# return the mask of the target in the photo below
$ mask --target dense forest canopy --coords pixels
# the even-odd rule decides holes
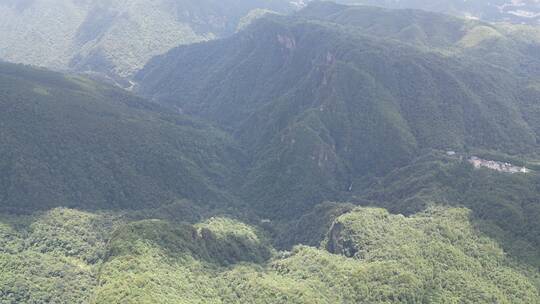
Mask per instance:
[[[181,303],[485,303],[540,304],[540,28],[530,25],[486,22],[497,21],[523,22],[491,14],[475,1],[435,12],[319,2],[255,1],[234,0],[226,1],[58,1],[55,12],[45,1],[0,1],[0,44],[0,58],[71,71],[57,72],[20,64],[0,62],[0,303]],[[378,5],[431,9],[421,1],[380,1]],[[473,7],[486,12],[484,20],[461,19],[463,10]],[[73,36],[79,44],[68,53],[57,44],[59,35],[71,46]],[[31,49],[25,46],[39,25],[43,26]],[[24,36],[13,28],[31,19]],[[75,70],[106,74],[109,78],[81,75]],[[525,10],[534,10],[534,3],[511,2]],[[118,80],[131,87],[129,92],[118,87]],[[141,52],[140,45],[149,46],[153,52]],[[52,64],[42,58],[67,60]]]
[[[285,13],[296,7],[285,0],[227,0],[226,2],[213,0],[182,0],[178,1],[164,0],[153,1],[143,0],[15,0],[0,0],[0,59],[16,62],[31,64],[56,69],[86,72],[110,79],[126,87],[130,87],[129,78],[152,57],[163,53],[176,46],[210,40],[234,33],[242,20],[248,15],[260,10],[265,10]]]
[[[382,176],[433,149],[466,153],[475,149],[484,149],[525,156],[535,154],[538,149],[540,111],[535,82],[540,76],[540,59],[534,50],[540,47],[537,37],[524,30],[502,27],[419,11],[398,11],[368,7],[350,7],[321,2],[312,4],[296,15],[287,17],[272,15],[259,19],[244,31],[228,39],[178,48],[154,59],[137,76],[138,92],[166,106],[215,122],[234,136],[245,149],[251,161],[247,180],[241,194],[269,215],[295,216],[323,200],[344,199],[356,190],[363,190],[360,185],[367,177]]]

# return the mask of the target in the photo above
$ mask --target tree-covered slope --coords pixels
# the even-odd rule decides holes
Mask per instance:
[[[0,64],[0,172],[0,210],[31,211],[59,206],[67,206],[91,209],[110,208],[146,208],[163,204],[178,198],[189,198],[197,202],[214,203],[225,203],[232,199],[225,191],[233,187],[242,160],[241,155],[233,140],[222,132],[199,122],[164,110],[126,92],[76,76],[70,76],[9,64]]]
[[[460,56],[462,60],[472,60],[468,57],[474,57],[474,61],[490,65],[494,64],[511,70],[517,75],[523,76],[532,73],[537,77],[539,69],[539,61],[538,50],[540,43],[540,28],[531,26],[502,24],[494,24],[473,20],[461,19],[441,14],[409,9],[405,10],[387,9],[365,6],[348,6],[340,5],[330,2],[315,2],[297,14],[306,18],[335,23],[349,27],[368,35],[394,40],[418,47],[427,52],[438,52],[444,55]]]
[[[0,252],[0,297],[4,303],[270,303],[492,303],[532,304],[540,302],[538,272],[509,259],[495,242],[476,230],[466,209],[434,207],[412,216],[392,215],[380,208],[354,208],[334,220],[324,242],[318,247],[297,246],[290,252],[275,252],[259,229],[227,217],[213,217],[194,224],[185,224],[160,220],[125,221],[125,217],[118,214],[90,213],[67,209],[57,209],[25,217],[0,217],[0,236],[10,244],[3,243]]]
[[[197,234],[166,228],[151,228],[161,223],[145,223],[144,232],[129,230],[137,240],[128,242],[129,238],[120,238],[111,245],[132,244],[133,250],[112,256],[105,264],[100,279],[107,283],[98,288],[97,303],[118,302],[120,298],[129,303],[153,302],[194,303],[199,301],[210,303],[446,303],[450,300],[463,303],[534,303],[540,299],[533,278],[528,276],[526,271],[510,263],[494,242],[478,234],[470,224],[468,212],[463,209],[433,209],[409,218],[389,214],[383,209],[354,209],[338,218],[330,229],[327,240],[321,249],[299,246],[289,253],[258,264],[235,263],[227,268],[216,266],[215,261],[206,259],[206,254],[190,250],[186,257],[185,249],[168,250],[178,241],[184,248],[189,248],[189,240],[193,234],[193,244],[200,244]],[[211,228],[209,233],[227,233],[227,225]],[[129,282],[137,282],[141,288],[138,292],[131,292]],[[250,232],[237,226],[235,231],[249,239]],[[137,265],[131,274],[119,271]],[[244,252],[253,252],[255,247],[247,245]],[[154,272],[157,266],[170,271]],[[220,252],[228,252],[225,246]],[[235,225],[230,221],[224,221],[230,225]]]
[[[59,208],[27,216],[0,215],[0,285],[0,302],[8,303],[88,303],[95,287],[98,283],[98,269],[106,254],[107,243],[113,230],[121,223],[118,216],[112,214],[80,212],[76,210]]]
[[[122,0],[107,1],[99,0],[78,1],[70,0],[37,0],[23,1],[1,0],[0,5],[0,58],[9,61],[30,64],[63,70],[68,69],[87,72],[98,72],[119,81],[130,76],[139,69],[153,56],[163,53],[176,46],[208,40],[234,33],[240,20],[251,11],[257,9],[265,9],[282,12],[288,11],[291,7],[288,1],[274,0],[230,0],[226,1],[204,0],[193,1],[189,0],[176,1]]]
[[[406,164],[418,155],[429,149],[458,150],[481,148],[516,154],[527,154],[538,150],[538,106],[533,87],[540,74],[538,53],[534,52],[540,45],[534,29],[507,27],[501,28],[437,14],[415,11],[392,11],[367,7],[350,7],[325,3],[314,3],[293,17],[269,16],[256,22],[242,32],[228,39],[174,49],[165,55],[155,58],[138,74],[139,92],[161,103],[215,122],[233,134],[244,146],[251,160],[249,177],[243,188],[243,195],[271,215],[297,215],[306,210],[306,204],[347,196],[364,177],[383,174]]]
[[[357,194],[357,202],[366,205],[376,205],[386,208],[392,212],[409,214],[417,212],[435,204],[441,204],[453,206],[464,206],[470,209],[478,229],[496,239],[512,257],[519,259],[540,268],[540,223],[538,219],[540,215],[540,176],[537,172],[526,174],[510,174],[488,169],[474,169],[464,156],[456,157],[443,156],[435,153],[429,156],[421,157],[410,164],[368,184]],[[519,163],[514,158],[513,163]]]

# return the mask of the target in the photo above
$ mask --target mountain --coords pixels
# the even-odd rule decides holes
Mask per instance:
[[[11,62],[31,64],[55,69],[99,73],[127,86],[126,79],[143,66],[152,57],[165,52],[175,46],[209,40],[234,33],[241,19],[253,10],[264,9],[280,12],[286,12],[292,8],[290,2],[278,0],[230,0],[226,1],[206,0],[199,1],[185,0],[180,1],[162,0],[157,1],[141,0],[115,0],[111,1],[93,0],[27,0],[23,1],[0,0],[0,58]]]
[[[435,207],[411,216],[393,215],[380,208],[355,208],[336,218],[328,230],[324,241],[317,247],[297,246],[289,252],[278,253],[273,249],[260,229],[227,217],[213,217],[191,224],[149,219],[126,222],[120,214],[98,212],[94,213],[62,208],[57,208],[28,217],[0,217],[0,264],[3,270],[0,276],[0,298],[7,303],[293,303],[446,303],[450,300],[461,303],[507,303],[524,304],[537,303],[540,298],[535,270],[510,260],[495,242],[476,230],[466,209]]]
[[[150,211],[116,210],[85,211],[58,208],[21,215],[0,212],[0,264],[3,270],[0,280],[0,298],[7,303],[247,303],[302,303],[345,303],[366,301],[370,303],[409,303],[413,302],[446,303],[449,299],[466,303],[537,303],[540,299],[538,269],[516,260],[480,229],[476,218],[468,209],[431,206],[427,210],[408,216],[396,215],[379,208],[359,208],[351,204],[328,203],[316,209],[315,215],[306,214],[302,222],[309,224],[288,231],[301,237],[320,229],[322,238],[311,246],[299,245],[286,252],[276,252],[260,225],[247,224],[233,217],[199,214],[191,219],[188,215],[193,208],[183,203]],[[391,193],[403,188],[416,188],[421,181],[410,179],[411,174],[405,171],[420,171],[414,166],[398,172],[402,177],[389,176],[381,188]],[[487,205],[485,211],[499,213],[506,222],[511,221],[505,208],[496,201],[496,208]],[[520,239],[514,239],[522,254],[528,250]],[[472,200],[480,199],[478,194],[490,194],[480,186]],[[426,190],[425,194],[444,189],[445,184]],[[404,187],[387,184],[396,181],[410,183]],[[335,208],[340,210],[327,217],[319,216]],[[528,187],[522,180],[514,185],[522,189]],[[317,221],[329,221],[325,227],[316,225]],[[504,180],[503,175],[493,175],[497,180]],[[375,194],[381,190],[373,186]],[[503,199],[508,195],[496,194]],[[533,230],[529,236],[537,237]]]
[[[539,42],[536,28],[492,25],[438,14],[409,10],[390,10],[363,6],[352,7],[320,2],[312,4],[292,17],[266,16],[231,38],[178,48],[154,59],[136,76],[138,92],[165,106],[212,121],[235,137],[244,148],[251,161],[247,180],[242,189],[243,196],[257,206],[265,216],[295,217],[312,207],[315,202],[346,198],[356,191],[361,191],[365,179],[384,175],[432,149],[464,152],[481,149],[525,156],[534,154],[538,149],[540,134],[537,82],[540,76]]]
[[[538,28],[524,25],[493,24],[431,12],[314,2],[291,16],[268,14],[266,8],[249,12],[230,28],[231,37],[176,48],[151,60],[134,78],[133,91],[74,73],[61,73],[18,64],[0,62],[0,303],[79,303],[83,304],[138,303],[256,303],[272,304],[307,303],[480,303],[540,304],[540,37]],[[2,1],[21,14],[43,1]],[[78,0],[71,4],[82,7],[96,4]],[[108,3],[129,8],[129,1]]]
[[[452,0],[435,1],[421,0],[340,0],[339,2],[344,4],[369,5],[398,9],[411,8],[444,13],[472,19],[479,19],[494,22],[506,22],[520,24],[540,25],[540,2],[533,0],[498,0],[492,1],[474,0],[470,1]]]
[[[12,62],[29,64],[56,69],[91,73],[99,77],[106,77],[125,87],[130,87],[129,79],[154,56],[162,54],[177,46],[205,41],[230,35],[247,22],[267,12],[287,13],[305,5],[304,1],[270,0],[230,0],[226,1],[206,0],[201,1],[185,0],[180,1],[118,0],[111,1],[95,0],[0,0],[0,59]],[[473,19],[540,25],[540,4],[533,0],[510,1],[506,0],[490,1],[467,1],[447,0],[439,2],[415,0],[376,1],[368,0],[343,0],[339,3],[369,5],[391,8],[414,8],[450,14]]]
[[[85,209],[138,209],[162,205],[178,198],[186,198],[205,203],[224,203],[233,199],[228,193],[240,171],[242,158],[234,140],[224,133],[203,123],[171,112],[124,91],[77,76],[65,75],[2,62],[0,70],[0,140],[3,144],[0,148],[0,210],[26,213],[61,206],[75,207]]]
[[[539,299],[533,280],[518,268],[507,263],[500,249],[488,239],[476,234],[468,221],[467,211],[458,209],[435,209],[408,218],[389,214],[381,209],[354,209],[334,222],[327,239],[320,248],[299,246],[287,254],[259,264],[234,262],[223,266],[207,256],[205,250],[201,250],[197,237],[190,239],[189,233],[165,223],[155,222],[138,223],[130,229],[122,230],[112,244],[113,248],[118,246],[101,271],[103,284],[97,289],[96,303],[127,303],[156,302],[189,303],[205,302],[228,303],[356,303],[364,301],[368,303],[444,303],[450,299],[460,302],[490,303],[494,301],[504,303],[533,303]],[[229,242],[234,238],[226,227],[234,227],[234,222],[215,219],[210,223],[222,223],[218,225],[204,223],[195,225],[199,235],[207,228],[207,235],[217,234],[230,235]],[[251,241],[244,251],[257,253],[257,244],[265,242],[251,230],[236,228],[237,237],[244,236],[244,242]],[[129,274],[120,270],[131,264],[134,259],[138,266]],[[141,288],[137,294],[130,292],[128,287],[140,281]],[[211,238],[220,244],[224,236]]]

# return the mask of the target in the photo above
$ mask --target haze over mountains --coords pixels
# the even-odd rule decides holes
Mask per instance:
[[[65,73],[12,63],[0,64],[0,303],[381,303],[540,303],[540,27],[473,20],[434,12],[321,2],[242,1],[0,1],[0,41],[0,59],[48,67]],[[473,6],[498,22],[507,17],[491,15],[479,2],[449,3],[442,11],[461,16]],[[486,163],[495,162],[528,170],[513,174],[486,167],[474,168],[468,160],[472,157]],[[406,5],[402,1],[376,3],[387,6]],[[428,3],[407,3],[429,9]],[[128,92],[116,85],[132,86]]]
[[[320,201],[343,192],[355,190],[359,180],[367,176],[386,173],[409,162],[423,150],[432,149],[464,151],[472,149],[489,149],[509,153],[531,153],[538,150],[539,129],[536,124],[540,118],[537,104],[531,104],[527,93],[540,76],[539,41],[516,38],[504,28],[424,12],[390,11],[368,7],[349,7],[326,3],[310,5],[294,17],[269,16],[257,21],[246,30],[228,39],[178,48],[152,60],[135,78],[140,84],[139,92],[158,102],[175,107],[181,112],[198,116],[217,123],[234,136],[245,146],[253,162],[248,185],[244,189],[262,201],[260,208],[272,208],[274,202],[283,201],[288,203],[276,207],[290,213],[291,204],[300,209],[302,202]],[[525,61],[528,69],[520,68]]]
[[[250,1],[240,0],[223,2],[211,0],[198,1],[188,0],[176,1],[118,0],[112,1],[90,0],[84,1],[62,0],[1,0],[0,5],[0,59],[41,66],[57,70],[87,72],[109,78],[124,87],[130,87],[129,79],[154,56],[164,53],[174,47],[228,36],[250,20],[266,12],[288,13],[305,6],[309,1],[263,0]],[[428,10],[489,21],[532,24],[538,25],[540,21],[540,3],[534,0],[525,1],[436,1],[381,1],[345,0],[340,3],[351,4],[373,5],[390,8],[412,8]]]
[[[85,1],[65,0],[35,0],[23,1],[1,0],[0,5],[0,58],[8,61],[26,63],[61,70],[70,70],[82,72],[96,72],[119,81],[130,76],[139,69],[153,56],[163,53],[176,46],[218,38],[235,32],[241,19],[254,9],[265,9],[281,12],[288,12],[293,6],[286,1],[276,0],[258,0],[254,1],[238,0],[224,2],[211,0],[195,1],[190,0],[176,1],[116,0],[112,1],[90,0]]]
[[[540,2],[536,0],[494,0],[490,1],[476,0],[469,0],[465,1],[459,0],[444,0],[440,1],[418,0],[342,0],[341,3],[348,4],[356,4],[371,5],[397,9],[408,8],[419,9],[450,14],[471,19],[479,19],[494,22],[506,22],[522,24],[540,25]]]

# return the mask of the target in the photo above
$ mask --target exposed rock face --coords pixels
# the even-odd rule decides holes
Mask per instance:
[[[296,47],[296,43],[295,38],[284,35],[280,35],[278,34],[277,38],[279,43],[286,48],[290,50],[294,50]]]
[[[336,254],[342,254],[348,257],[352,257],[357,250],[354,247],[352,243],[346,243],[342,238],[342,233],[344,228],[342,223],[337,222],[332,225],[328,235],[328,240],[326,249],[330,252]]]

